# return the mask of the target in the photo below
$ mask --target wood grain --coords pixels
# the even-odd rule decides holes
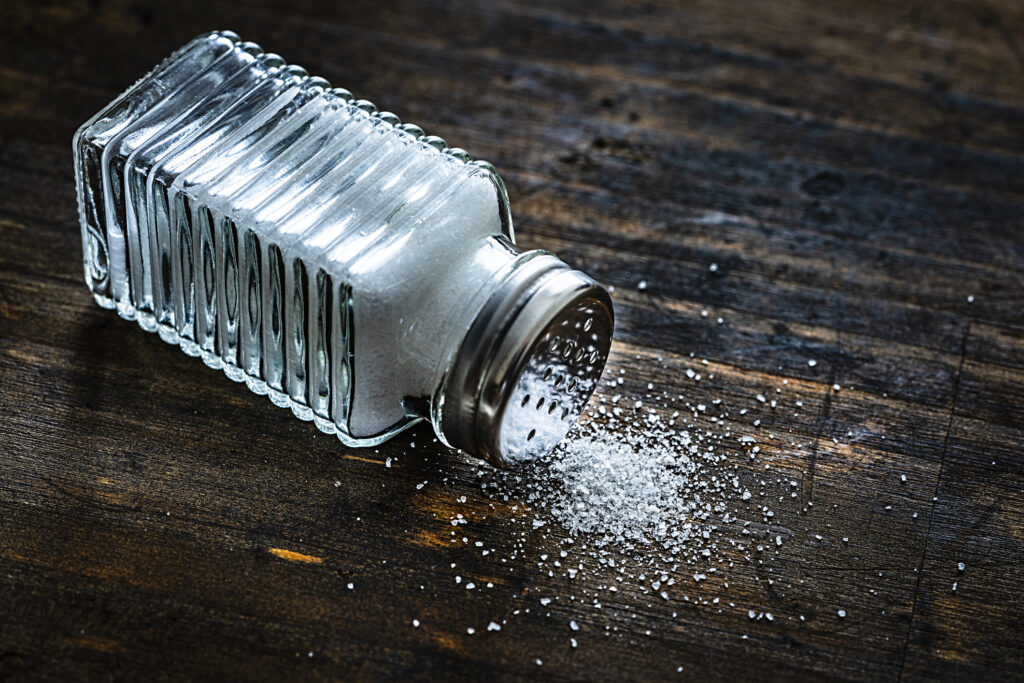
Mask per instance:
[[[1006,680],[1024,672],[1024,265],[1024,6],[1011,0],[965,3],[782,0],[766,3],[652,0],[319,3],[312,0],[143,4],[119,0],[0,4],[0,679],[435,678],[709,679]],[[73,129],[173,49],[211,28],[229,28],[495,163],[508,185],[520,242],[554,251],[613,287],[618,324],[610,367],[627,369],[622,394],[643,395],[649,382],[694,404],[719,399],[732,410],[747,408],[775,435],[762,454],[776,478],[798,481],[798,496],[779,501],[774,524],[788,536],[768,565],[737,560],[727,583],[714,577],[665,609],[633,585],[597,610],[570,599],[575,586],[524,561],[501,565],[460,540],[467,533],[504,558],[517,546],[526,559],[558,550],[557,538],[524,534],[523,508],[483,496],[476,464],[441,449],[423,428],[374,450],[350,450],[94,304],[83,285],[70,149]],[[802,410],[763,410],[752,397],[782,386]],[[746,482],[763,473],[736,445],[726,445]],[[471,592],[452,581],[452,562],[463,576],[495,587]],[[692,356],[709,360],[700,384],[685,378]],[[456,537],[447,519],[458,512],[471,521]],[[750,620],[747,610],[774,612],[775,621]],[[483,631],[490,620],[507,622],[500,633]],[[561,596],[542,611],[537,595]]]

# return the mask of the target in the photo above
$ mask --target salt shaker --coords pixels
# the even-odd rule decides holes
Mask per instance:
[[[572,426],[595,388],[608,354],[613,324],[612,301],[600,284],[548,253],[516,248],[505,187],[493,167],[352,95],[225,30],[196,37],[79,128],[73,142],[86,283],[97,301],[215,368],[351,446],[377,445],[420,420],[430,420],[440,441],[500,466],[529,461],[549,452]]]

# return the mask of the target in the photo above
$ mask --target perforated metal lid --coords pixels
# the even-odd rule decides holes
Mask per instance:
[[[531,461],[553,449],[573,425],[595,389],[608,356],[613,328],[612,302],[606,291],[586,274],[572,269],[552,255],[536,256],[519,268],[489,301],[468,334],[444,389],[446,395],[442,418],[442,430],[448,442],[499,467]]]

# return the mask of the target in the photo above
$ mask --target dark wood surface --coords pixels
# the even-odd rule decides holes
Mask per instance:
[[[758,2],[395,2],[44,2],[0,4],[0,679],[431,678],[726,679],[971,680],[1024,676],[1024,6],[1015,1],[785,0]],[[736,565],[728,589],[714,579],[688,592],[735,603],[735,608],[675,600],[667,609],[629,585],[601,611],[564,598],[541,610],[536,595],[570,595],[574,585],[523,560],[503,566],[451,537],[450,516],[464,513],[471,535],[505,558],[517,544],[527,559],[558,548],[552,537],[523,535],[522,511],[482,496],[475,465],[434,445],[425,427],[377,449],[351,450],[93,303],[82,281],[70,146],[74,129],[175,47],[211,28],[229,28],[496,164],[507,182],[521,244],[549,248],[613,286],[618,320],[611,372],[627,369],[624,393],[641,396],[650,381],[695,403],[719,398],[738,409],[787,380],[786,400],[803,399],[803,411],[763,411],[763,427],[781,436],[764,447],[774,474],[799,481],[799,497],[778,504],[775,523],[794,532],[765,572],[754,563]],[[692,352],[715,378],[691,383],[682,373]],[[464,577],[496,586],[471,592],[452,581],[451,562]],[[775,621],[748,619],[747,609],[774,612]],[[490,620],[507,621],[501,632],[485,632]]]

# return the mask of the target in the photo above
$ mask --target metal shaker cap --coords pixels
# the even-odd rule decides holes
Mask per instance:
[[[512,466],[536,459],[552,450],[573,426],[596,387],[608,356],[613,330],[613,306],[607,291],[590,277],[549,254],[537,254],[518,267],[489,299],[464,339],[443,389],[445,398],[441,411],[441,428],[445,441],[498,467]]]

